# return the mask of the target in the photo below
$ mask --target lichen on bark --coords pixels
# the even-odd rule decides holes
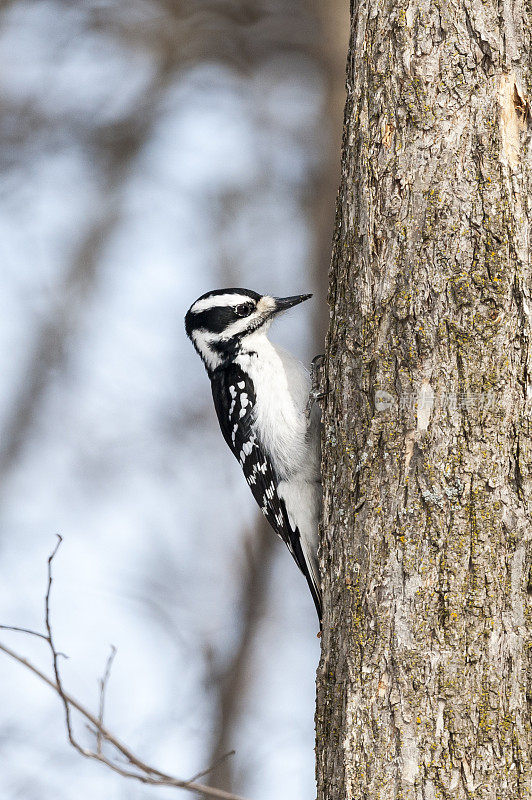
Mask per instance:
[[[331,320],[327,343],[327,397],[324,418],[324,519],[322,549],[325,609],[316,716],[318,797],[323,799],[412,800],[518,800],[532,797],[531,661],[532,635],[530,510],[532,465],[530,358],[529,351],[532,277],[529,248],[532,170],[530,99],[532,89],[530,9],[518,1],[467,0],[463,3],[389,0],[377,3],[353,2],[342,164],[330,283]]]

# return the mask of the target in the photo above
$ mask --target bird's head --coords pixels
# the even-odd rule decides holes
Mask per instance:
[[[205,364],[208,370],[214,370],[237,353],[246,337],[259,333],[266,334],[273,319],[277,314],[310,298],[312,294],[307,294],[281,298],[264,295],[246,289],[231,288],[212,291],[203,295],[193,303],[185,317],[185,330]]]

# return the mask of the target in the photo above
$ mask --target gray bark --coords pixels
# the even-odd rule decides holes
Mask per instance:
[[[530,308],[531,274],[529,243],[532,154],[530,145],[531,7],[519,1],[467,0],[463,3],[389,0],[353,3],[341,180],[330,285],[331,321],[327,345],[328,393],[324,420],[324,529],[322,552],[325,609],[322,658],[318,675],[317,730],[318,797],[415,800],[460,799],[513,800],[532,797],[531,665],[532,625],[529,579],[531,552]]]

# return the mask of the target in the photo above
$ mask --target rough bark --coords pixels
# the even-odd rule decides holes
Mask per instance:
[[[513,800],[532,797],[530,541],[531,454],[529,353],[531,272],[529,242],[532,155],[530,146],[531,8],[525,1],[466,0],[462,3],[389,0],[353,3],[341,180],[330,285],[331,321],[327,346],[328,393],[325,414],[324,455],[325,510],[322,554],[325,600],[322,659],[318,676],[317,751],[318,798]]]

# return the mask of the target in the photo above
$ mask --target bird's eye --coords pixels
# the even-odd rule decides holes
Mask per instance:
[[[234,310],[237,316],[242,317],[246,317],[250,315],[255,308],[254,304],[250,302],[248,302],[241,304],[237,305]]]

